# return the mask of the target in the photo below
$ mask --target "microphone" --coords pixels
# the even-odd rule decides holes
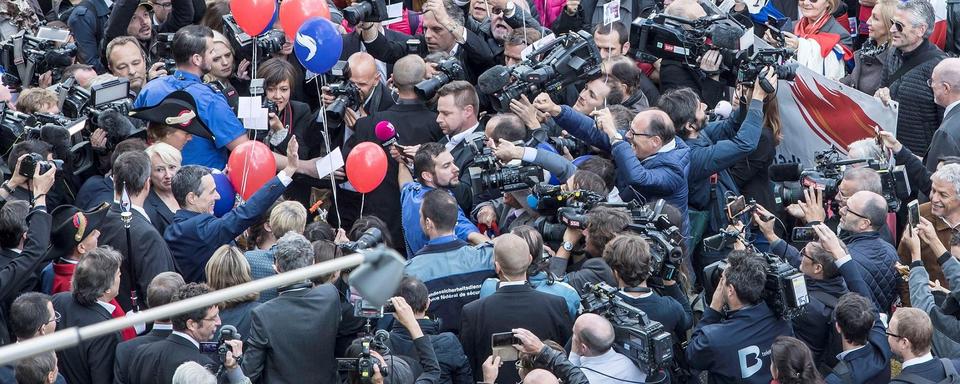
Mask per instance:
[[[378,140],[380,140],[383,147],[386,148],[396,144],[399,137],[394,126],[389,121],[383,120],[376,124],[375,129],[375,134]]]
[[[724,100],[721,100],[716,106],[713,111],[717,115],[722,116],[724,119],[729,117],[733,111],[733,107],[731,103]]]
[[[719,48],[731,50],[739,50],[739,42],[741,37],[745,32],[741,29],[723,24],[716,24],[711,30],[711,38],[713,45]]]
[[[802,171],[802,166],[798,163],[786,163],[784,164],[773,164],[769,166],[768,171],[771,181],[777,182],[796,181],[800,179]]]
[[[97,115],[97,126],[101,127],[107,133],[108,141],[111,143],[116,144],[139,132],[138,130],[128,118],[118,111],[113,109],[108,109]]]
[[[496,65],[483,72],[479,77],[477,83],[479,92],[483,94],[490,95],[500,91],[510,83],[511,69],[503,65]]]

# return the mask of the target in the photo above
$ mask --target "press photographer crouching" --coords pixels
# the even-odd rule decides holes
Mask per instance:
[[[573,228],[569,225],[563,235],[563,243],[554,256],[550,258],[550,272],[561,277],[582,295],[584,286],[604,282],[610,285],[617,285],[613,272],[601,257],[608,242],[622,232],[632,221],[630,213],[622,209],[599,206],[591,209],[585,216],[582,228]],[[581,252],[573,253],[575,247],[582,238],[585,242]]]

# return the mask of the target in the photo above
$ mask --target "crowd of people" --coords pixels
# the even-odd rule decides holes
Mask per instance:
[[[401,16],[378,22],[345,20],[373,1],[326,1],[342,42],[340,73],[314,75],[296,58],[291,40],[253,50],[237,36],[229,0],[4,0],[0,9],[0,127],[4,180],[0,194],[0,345],[12,344],[166,305],[377,247],[391,249],[407,259],[398,289],[385,306],[372,306],[352,284],[349,269],[240,297],[0,365],[0,383],[418,383],[960,383],[960,294],[950,291],[960,283],[960,58],[960,5],[949,1],[944,12],[926,0],[777,0],[755,4],[685,0],[403,0]],[[689,28],[697,20],[729,18],[758,40],[785,50],[790,61],[898,108],[896,134],[879,131],[842,149],[849,159],[832,180],[771,182],[778,145],[786,140],[776,93],[789,84],[772,65],[745,80],[725,47],[709,45],[695,60],[651,57],[638,42],[638,19],[663,14]],[[504,102],[490,73],[506,68],[504,83],[515,82],[540,59],[535,50],[549,40],[580,33],[596,61],[569,58],[579,73],[536,72],[577,78],[552,89],[527,88]],[[385,177],[373,190],[362,194],[341,168],[322,174],[320,159],[336,152],[347,155],[364,143],[373,143],[387,154]],[[238,172],[229,155],[258,141],[272,152],[276,174],[243,199],[225,184]],[[39,52],[16,48],[42,29],[68,32]],[[266,129],[247,129],[248,96],[269,108]],[[98,91],[120,83],[129,91],[103,106]],[[433,96],[421,86],[428,79],[444,79]],[[791,270],[797,277],[788,292],[777,282]],[[910,188],[897,188],[897,165]]]

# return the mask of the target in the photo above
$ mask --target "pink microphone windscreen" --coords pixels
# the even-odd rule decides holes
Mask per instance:
[[[393,125],[388,121],[381,121],[376,124],[375,129],[375,134],[377,138],[381,141],[386,141],[391,139],[396,135],[396,131]]]

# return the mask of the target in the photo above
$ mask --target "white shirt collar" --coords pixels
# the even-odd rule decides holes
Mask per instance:
[[[654,154],[642,160],[652,159],[653,158],[658,154],[668,152],[675,149],[677,145],[676,143],[676,139],[674,139],[664,145]]]
[[[20,254],[22,253],[22,249],[16,248],[8,248],[8,250],[12,251],[18,254]]]
[[[69,264],[73,264],[75,265],[79,263],[79,260],[75,260],[63,257],[61,257],[60,260],[65,263]]]
[[[153,328],[153,330],[172,330],[172,324],[168,323],[154,323]]]
[[[837,359],[842,361],[844,357],[849,354],[866,346],[867,345],[861,345],[861,346],[848,350],[842,352],[837,355]]]
[[[185,333],[177,331],[173,330],[175,331],[172,331],[172,334],[179,336],[188,340],[195,345],[195,346],[199,351],[200,345],[201,344],[189,335]]]
[[[97,304],[101,305],[104,308],[111,314],[113,314],[113,313],[116,308],[116,306],[109,303],[98,300],[97,299]]]
[[[466,137],[473,133],[479,126],[479,122],[472,127],[450,137],[449,141],[445,146],[446,150],[450,151],[460,143],[466,139]]]
[[[924,363],[933,359],[932,353],[929,352],[924,355],[911,359],[907,360],[902,363],[902,370],[910,366]]]
[[[952,109],[958,107],[956,106],[960,105],[960,100],[957,100],[945,107],[944,116],[946,116]]]
[[[523,280],[519,281],[502,281],[499,283],[499,287],[509,286],[516,285],[523,285],[527,283],[527,281]]]

